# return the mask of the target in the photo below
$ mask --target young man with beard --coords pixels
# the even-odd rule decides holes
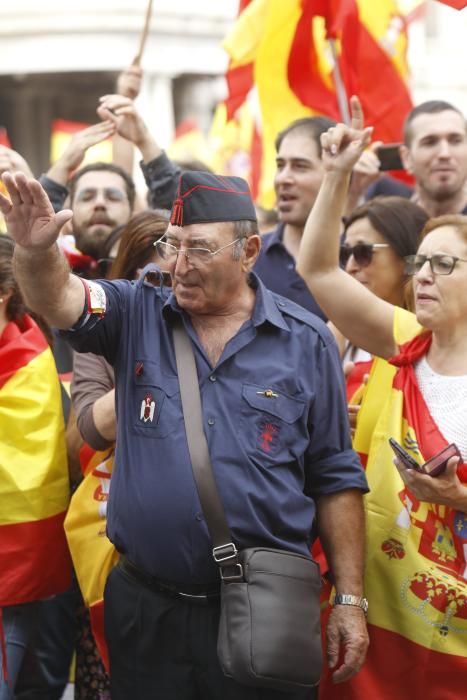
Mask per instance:
[[[75,239],[77,248],[83,253],[98,259],[104,243],[116,227],[127,223],[132,213],[135,199],[135,188],[132,178],[121,168],[113,164],[105,163],[92,163],[78,170],[72,177],[68,183],[70,202],[70,207],[73,211],[72,229]]]

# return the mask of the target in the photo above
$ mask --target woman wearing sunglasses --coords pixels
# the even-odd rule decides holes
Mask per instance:
[[[404,257],[416,253],[420,233],[428,218],[425,212],[419,206],[408,200],[400,197],[378,197],[357,208],[345,221],[343,241],[340,247],[340,264],[343,269],[377,296],[394,305],[406,308],[408,300],[412,296],[407,294],[406,287],[408,277],[405,271]],[[350,402],[362,384],[364,375],[370,371],[372,359],[371,355],[346,339],[333,327],[333,331],[341,349],[343,365],[352,362],[354,367],[347,377],[347,397]]]
[[[305,228],[297,268],[325,313],[350,341],[377,356],[365,391],[353,444],[365,462],[371,492],[366,496],[367,530],[366,596],[369,600],[368,623],[370,643],[366,664],[347,685],[345,698],[397,698],[401,700],[454,700],[464,696],[467,645],[467,484],[467,378],[467,217],[447,215],[427,222],[416,254],[407,256],[405,272],[413,278],[415,315],[387,300],[378,297],[339,267],[339,228],[352,168],[369,142],[372,130],[363,128],[363,117],[358,100],[352,97],[353,127],[339,125],[322,136],[324,180]],[[451,443],[456,443],[462,456],[450,458],[443,473],[435,477],[404,467],[400,460],[394,460],[387,438],[394,437],[418,464],[422,464]],[[326,676],[321,685],[322,697],[331,700],[343,697]]]

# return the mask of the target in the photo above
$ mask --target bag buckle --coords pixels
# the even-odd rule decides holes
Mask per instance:
[[[213,558],[220,568],[220,575],[222,580],[226,582],[233,581],[239,581],[243,580],[243,566],[238,561],[238,550],[233,542],[213,548]]]
[[[214,560],[218,564],[228,561],[232,559],[236,559],[238,554],[238,550],[233,542],[214,547],[212,551]]]
[[[225,566],[225,567],[220,566],[220,574],[222,581],[227,582],[240,581],[244,581],[243,570],[243,566],[239,562],[234,564]]]

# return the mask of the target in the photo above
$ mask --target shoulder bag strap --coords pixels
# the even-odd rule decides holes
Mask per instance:
[[[176,360],[187,441],[196,485],[202,508],[213,544],[213,557],[220,566],[222,578],[230,580],[241,575],[241,567],[238,563],[237,548],[231,540],[231,536],[215,480],[207,442],[203,425],[203,418],[199,385],[194,354],[190,339],[185,330],[181,319],[177,319],[173,327],[173,335]]]

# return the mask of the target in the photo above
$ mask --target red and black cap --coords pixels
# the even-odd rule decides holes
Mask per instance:
[[[170,222],[176,226],[184,226],[196,223],[202,223],[249,220],[256,221],[257,217],[247,182],[240,177],[216,175],[205,171],[186,171],[181,174],[179,184],[177,196],[173,204]]]

